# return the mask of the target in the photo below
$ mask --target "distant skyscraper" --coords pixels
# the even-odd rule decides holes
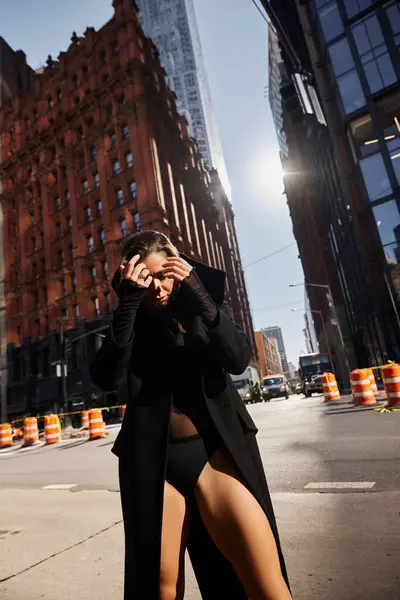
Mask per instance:
[[[193,0],[177,0],[173,3],[169,0],[136,0],[139,10],[140,21],[147,36],[151,37],[159,51],[161,62],[166,71],[168,84],[176,93],[178,111],[188,119],[190,134],[196,139],[205,164],[209,168],[213,167],[217,169],[226,194],[230,197],[230,187],[218,132],[213,113],[211,98],[203,57],[197,24]]]
[[[278,347],[279,354],[281,359],[282,369],[285,374],[289,374],[289,369],[287,357],[284,342],[281,328],[277,326],[271,326],[261,330],[264,335],[268,338],[271,338],[276,340]]]

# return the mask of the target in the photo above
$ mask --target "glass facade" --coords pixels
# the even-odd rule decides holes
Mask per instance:
[[[382,255],[381,275],[385,280],[392,298],[400,303],[400,85],[400,3],[395,0],[386,1],[360,0],[315,0],[315,6],[320,25],[321,42],[325,45],[342,105],[343,126],[346,130],[354,161],[354,178],[361,208],[367,223],[372,213],[371,227],[376,226],[377,235],[375,244],[369,252],[375,261]],[[362,334],[365,347],[370,348],[380,345],[382,337],[375,324]]]

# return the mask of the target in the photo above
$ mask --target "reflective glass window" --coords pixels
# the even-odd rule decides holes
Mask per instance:
[[[350,18],[354,16],[363,10],[367,8],[372,4],[374,0],[343,0],[347,14]]]
[[[400,6],[397,0],[395,0],[385,5],[386,10],[390,25],[392,29],[396,44],[400,47]]]
[[[380,205],[373,207],[373,212],[377,225],[379,234],[383,245],[390,244],[396,242],[400,242],[400,213],[397,204],[395,200],[391,200]]]
[[[337,77],[337,81],[341,96],[344,109],[347,114],[351,113],[365,105],[366,101],[363,93],[358,75],[356,71],[354,62],[347,39],[345,37],[329,47],[329,53],[334,71]]]
[[[390,194],[392,191],[388,176],[381,153],[378,152],[368,157],[363,159],[359,162],[368,194],[369,199],[372,201],[376,200]]]
[[[328,42],[340,35],[344,32],[343,22],[341,18],[336,0],[332,0],[319,8],[318,12],[325,39]]]
[[[366,75],[371,92],[374,93],[396,82],[396,76],[383,34],[376,14],[372,14],[356,23],[352,28],[353,33],[358,52]]]

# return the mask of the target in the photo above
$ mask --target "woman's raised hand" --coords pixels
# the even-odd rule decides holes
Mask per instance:
[[[147,288],[152,284],[153,279],[145,265],[146,264],[137,261],[141,260],[139,255],[134,255],[129,261],[126,265],[120,264],[121,278],[121,282],[125,280],[134,287],[139,288]]]
[[[178,282],[184,281],[190,274],[193,269],[193,267],[180,257],[168,257],[166,261],[163,266],[163,273],[164,277],[173,279]]]

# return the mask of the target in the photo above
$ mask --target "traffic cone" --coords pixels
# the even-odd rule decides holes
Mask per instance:
[[[384,365],[381,370],[386,392],[389,405],[400,405],[400,365],[394,364]]]
[[[12,427],[10,423],[3,423],[5,424],[0,424],[0,448],[4,448],[12,446],[13,442],[13,432]]]
[[[331,401],[340,400],[340,395],[337,384],[335,376],[333,373],[324,373],[322,377],[324,397],[325,401]]]
[[[376,400],[375,395],[371,387],[371,383],[369,378],[367,369],[357,369],[351,373],[350,377],[354,400],[357,405],[371,405],[376,404]]]
[[[61,437],[60,434],[60,425],[59,420],[57,415],[51,414],[53,415],[45,415],[45,440],[47,445],[59,442]]]

